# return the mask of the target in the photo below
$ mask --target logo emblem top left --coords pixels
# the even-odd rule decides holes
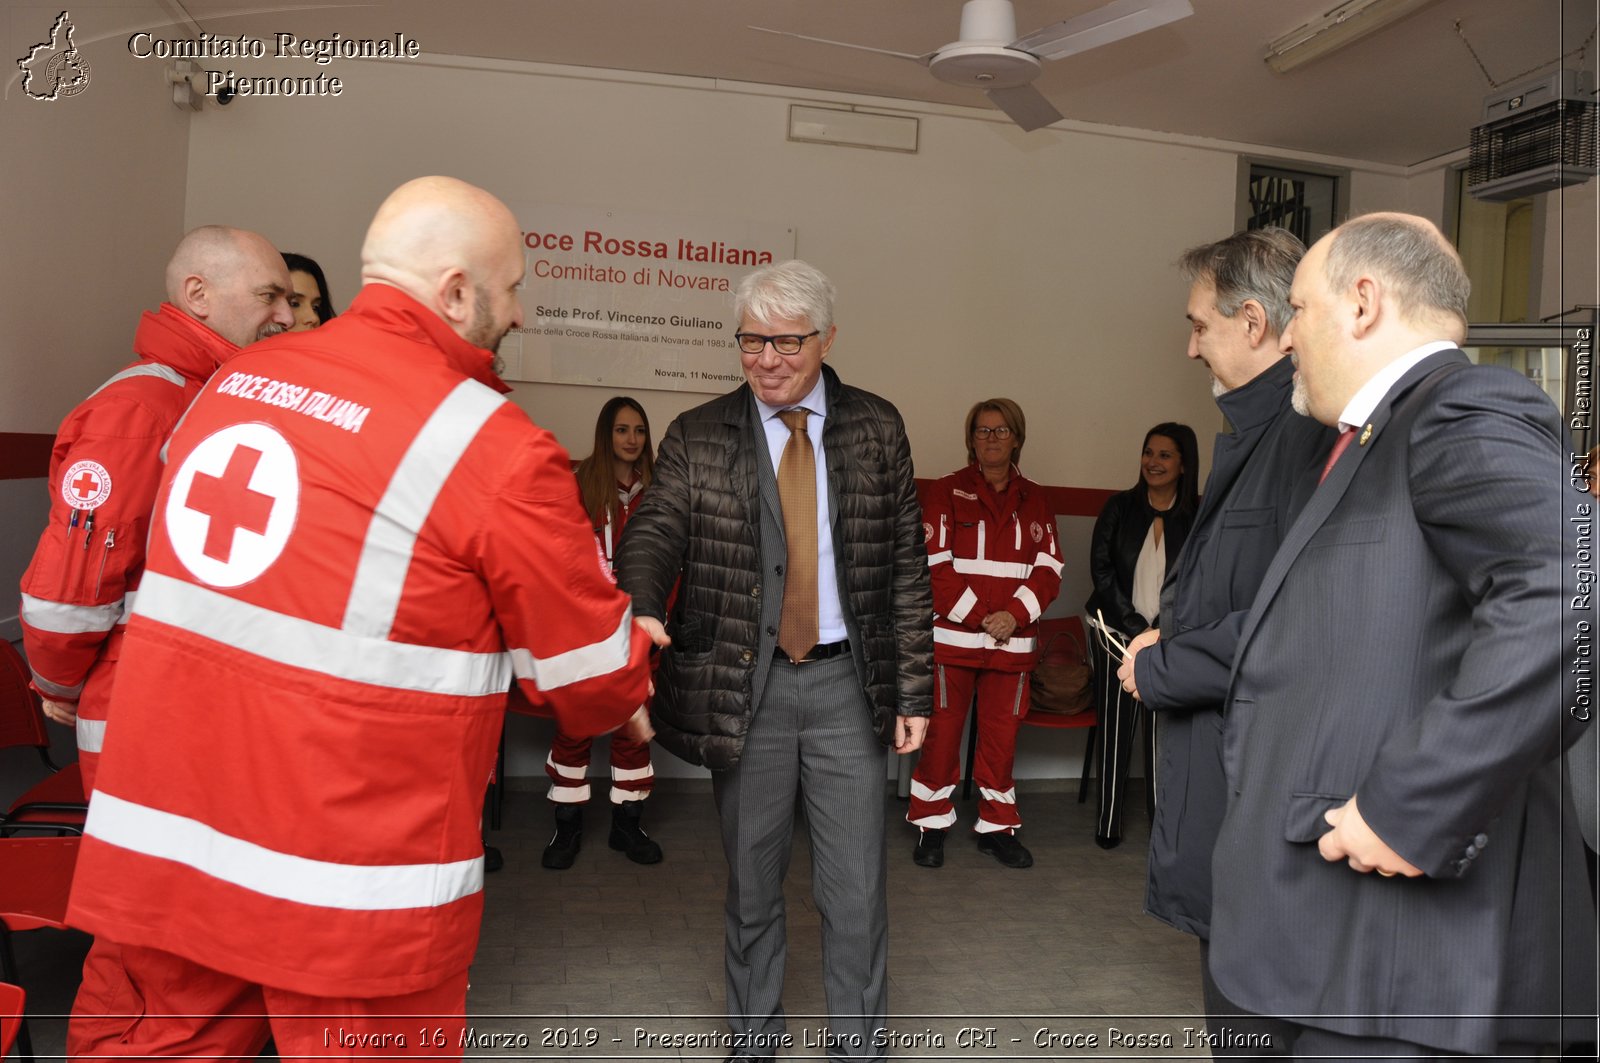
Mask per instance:
[[[300,491],[297,459],[290,444],[270,425],[251,423],[228,426],[207,437],[185,458],[174,477],[165,508],[166,531],[179,561],[199,581],[215,587],[238,587],[260,577],[281,555],[295,524]]]
[[[60,486],[60,494],[68,506],[74,509],[85,510],[97,509],[108,501],[112,488],[112,478],[104,466],[92,460],[79,460],[64,472]]]

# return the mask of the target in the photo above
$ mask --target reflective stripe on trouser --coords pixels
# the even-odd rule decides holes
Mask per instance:
[[[913,777],[908,821],[924,828],[947,828],[955,822],[953,791],[961,776],[961,748],[968,712],[976,691],[978,723],[973,778],[980,791],[977,832],[1014,831],[1021,823],[1016,804],[1013,771],[1017,732],[1028,703],[1028,674],[940,664],[936,666],[934,711]]]
[[[585,803],[591,798],[591,788],[587,778],[593,739],[568,736],[557,729],[545,767],[552,784],[547,797],[558,803]],[[612,734],[609,739],[612,784],[610,798],[612,804],[641,800],[649,796],[654,782],[649,743],[641,743]]]
[[[70,1059],[180,1057],[254,1059],[271,1035],[282,1059],[419,1056],[459,1059],[464,1054],[466,970],[422,991],[374,998],[323,997],[261,986],[157,949],[120,945],[99,935],[91,945],[68,1029],[67,1054]]]
[[[1123,689],[1116,674],[1119,662],[1111,660],[1098,640],[1091,640],[1099,718],[1097,837],[1119,839],[1122,835],[1125,799],[1132,756],[1141,719],[1145,725],[1145,766],[1148,792],[1152,790],[1155,759],[1155,731],[1147,709]],[[1154,798],[1148,798],[1150,817],[1154,815]]]

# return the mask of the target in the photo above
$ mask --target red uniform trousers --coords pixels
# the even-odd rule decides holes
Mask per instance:
[[[119,944],[96,938],[69,1024],[67,1051],[70,1060],[191,1056],[253,1060],[272,1036],[280,1059],[405,1057],[460,1058],[464,1051],[466,970],[427,990],[385,997],[353,998],[315,996],[254,984],[157,949]]]
[[[961,776],[960,753],[968,712],[976,688],[978,719],[973,777],[981,792],[975,832],[1014,832],[1022,824],[1016,807],[1015,782],[1012,775],[1018,729],[1029,704],[1029,673],[936,664],[934,707],[913,779],[908,821],[922,828],[946,829],[956,822],[953,795]]]
[[[591,797],[587,773],[591,757],[592,738],[567,736],[557,728],[545,769],[551,780],[548,799],[559,804],[585,804]],[[654,777],[649,745],[612,734],[610,738],[611,803],[618,805],[647,798],[653,787]]]

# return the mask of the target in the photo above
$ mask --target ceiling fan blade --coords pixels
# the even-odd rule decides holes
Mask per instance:
[[[926,66],[936,53],[930,53],[919,55],[871,47],[857,44],[826,39],[756,26],[747,26],[748,29],[812,42],[864,51],[911,60]]]
[[[1047,126],[1063,117],[1041,93],[1030,84],[1015,87],[985,90],[985,94],[994,104],[1011,118],[1015,124],[1025,131],[1031,131]]]
[[[1027,34],[1010,44],[1010,48],[1027,52],[1041,59],[1058,59],[1122,39],[1192,15],[1194,10],[1188,0],[1114,0],[1105,6]]]

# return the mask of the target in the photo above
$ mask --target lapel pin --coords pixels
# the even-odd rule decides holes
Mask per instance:
[[[1371,422],[1365,425],[1358,441],[1359,445],[1364,447],[1371,438],[1373,431],[1373,426]]]

